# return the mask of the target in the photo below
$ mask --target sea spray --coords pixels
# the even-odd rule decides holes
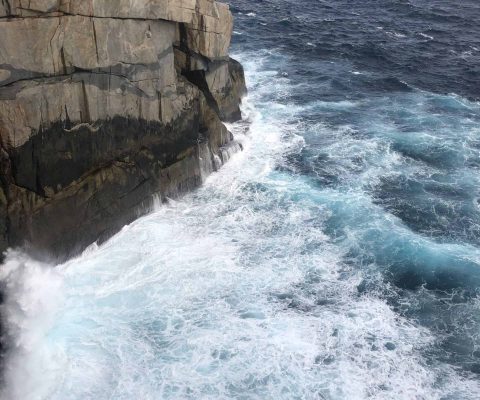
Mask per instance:
[[[21,399],[48,398],[49,390],[48,381],[50,376],[58,376],[65,362],[59,343],[49,346],[45,346],[45,342],[49,340],[48,333],[55,324],[57,311],[63,307],[63,276],[50,265],[43,264],[31,259],[25,255],[16,251],[9,251],[6,256],[6,260],[0,271],[0,279],[3,290],[3,302],[1,308],[1,312],[4,330],[3,337],[7,353],[3,367],[3,378],[4,386],[0,389],[1,399]]]

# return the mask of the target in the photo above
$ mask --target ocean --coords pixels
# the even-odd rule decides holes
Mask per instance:
[[[480,34],[480,2],[473,0],[238,0],[229,2],[236,21],[231,52],[245,67],[249,94],[243,104],[244,121],[228,126],[244,147],[220,171],[207,178],[202,188],[180,199],[156,207],[152,213],[134,222],[101,246],[93,245],[80,256],[54,269],[11,250],[0,278],[7,287],[5,320],[11,344],[2,396],[4,400],[167,399],[422,399],[459,400],[480,398]]]

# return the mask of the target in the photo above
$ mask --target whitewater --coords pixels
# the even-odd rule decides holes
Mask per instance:
[[[101,245],[92,244],[81,256],[57,266],[41,263],[11,249],[0,274],[5,293],[3,309],[8,347],[1,400],[206,399],[340,399],[476,400],[480,391],[480,104],[474,84],[476,53],[478,5],[468,0],[459,4],[444,0],[429,3],[381,0],[382,8],[358,1],[263,0],[261,9],[250,0],[239,0],[231,6],[236,19],[234,57],[244,64],[249,92],[243,103],[243,121],[228,126],[243,148],[191,195],[162,204],[152,198],[152,210]]]

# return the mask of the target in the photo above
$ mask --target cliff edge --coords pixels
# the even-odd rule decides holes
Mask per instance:
[[[78,252],[94,241],[105,239],[136,218],[156,193],[163,199],[177,196],[200,185],[205,176],[220,167],[239,146],[221,121],[231,122],[241,118],[239,104],[246,91],[242,66],[227,55],[234,21],[227,5],[208,0],[0,0],[0,254],[8,247],[29,246],[32,251],[48,254],[61,259]]]

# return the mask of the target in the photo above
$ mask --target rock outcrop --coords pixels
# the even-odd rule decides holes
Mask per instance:
[[[240,118],[239,103],[246,90],[242,66],[228,56],[233,21],[228,6],[211,0],[0,0],[0,253],[7,248],[28,245],[32,250],[63,258],[76,252],[95,241],[104,239],[134,219],[156,192],[163,199],[177,196],[200,185],[205,176],[218,168],[238,146],[222,121],[234,121]]]

